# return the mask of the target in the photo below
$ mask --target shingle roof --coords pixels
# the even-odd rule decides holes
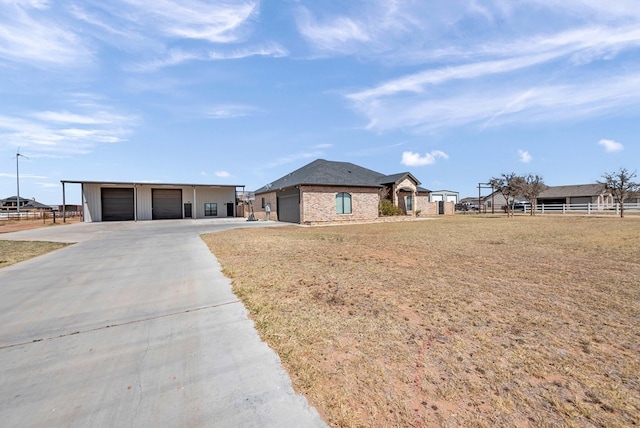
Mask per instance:
[[[570,185],[562,186],[552,186],[540,193],[538,199],[549,198],[580,197],[595,196],[600,195],[604,190],[604,186],[601,184],[595,183],[597,184]]]
[[[384,184],[392,183],[407,175],[411,176],[419,185],[420,183],[408,172],[391,175],[385,175],[375,171],[347,162],[328,161],[323,159],[318,159],[258,189],[255,193],[258,194],[278,189],[282,189],[300,185],[352,186],[357,187],[380,187]]]

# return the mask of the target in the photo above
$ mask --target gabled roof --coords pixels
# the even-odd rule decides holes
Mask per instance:
[[[347,162],[340,162],[318,159],[256,190],[256,194],[302,185],[346,186],[361,187],[373,187],[380,188],[385,184],[394,183],[408,176],[418,184],[421,184],[414,176],[407,172],[391,175],[385,175],[375,171]]]
[[[577,197],[600,196],[605,190],[603,184],[596,183],[596,184],[571,185],[561,186],[552,186],[540,193],[538,199],[545,198],[556,198]]]

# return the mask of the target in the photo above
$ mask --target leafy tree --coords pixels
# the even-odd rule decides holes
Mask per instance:
[[[637,177],[636,172],[630,172],[625,168],[621,168],[617,171],[612,173],[605,173],[602,175],[603,181],[597,181],[604,186],[604,188],[610,191],[617,200],[620,208],[620,217],[624,217],[624,201],[632,194],[640,191],[640,183],[632,180]]]
[[[522,177],[521,177],[522,181],[521,197],[522,196],[527,199],[530,205],[531,209],[531,215],[535,215],[537,199],[541,192],[549,187],[545,185],[542,177],[538,175],[528,174]]]
[[[504,197],[507,204],[507,216],[513,216],[513,208],[516,196],[521,196],[523,192],[524,182],[524,178],[512,172],[507,174],[503,173],[500,177],[494,177],[489,180],[489,184]]]

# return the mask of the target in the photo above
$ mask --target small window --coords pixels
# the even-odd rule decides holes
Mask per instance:
[[[336,195],[336,214],[352,214],[351,198],[351,194],[345,192],[341,192]]]
[[[217,203],[205,203],[204,206],[205,212],[205,216],[214,216],[214,217],[218,215],[217,210]]]
[[[406,201],[406,205],[407,211],[412,211],[413,209],[413,196],[407,196]]]
[[[265,203],[265,199],[263,196],[261,199],[261,207],[264,208],[266,207]]]

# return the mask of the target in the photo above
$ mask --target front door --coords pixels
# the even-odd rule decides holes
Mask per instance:
[[[230,202],[230,203],[225,204],[227,205],[227,217],[233,217],[234,215],[234,204]]]
[[[185,203],[184,206],[184,214],[185,218],[192,218],[192,204],[190,203]]]

